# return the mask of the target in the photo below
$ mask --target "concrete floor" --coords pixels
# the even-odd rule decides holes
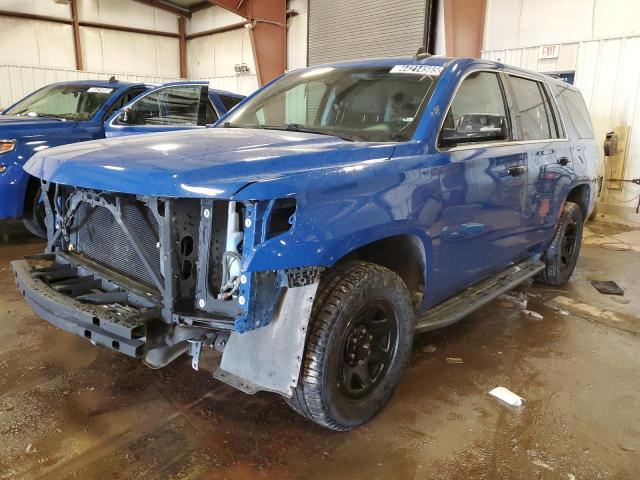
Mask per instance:
[[[599,219],[585,232],[585,246],[573,281],[558,290],[529,284],[519,290],[528,293],[528,308],[545,316],[541,321],[524,314],[512,302],[500,298],[455,326],[417,337],[411,363],[398,391],[384,412],[366,426],[342,435],[325,431],[297,416],[274,394],[247,396],[212,379],[207,356],[200,371],[194,372],[185,358],[162,370],[151,370],[135,361],[52,327],[32,314],[14,287],[7,261],[43,249],[39,242],[0,247],[0,479],[65,478],[157,478],[248,479],[261,478],[350,479],[428,478],[449,479],[633,479],[640,478],[640,336],[640,281],[640,226]],[[523,407],[511,409],[486,393],[495,386],[505,386],[527,399]],[[615,279],[627,292],[619,299],[597,293],[589,283],[591,279]],[[608,251],[600,243],[621,241],[631,244],[629,251]],[[447,364],[446,357],[461,357],[464,364]]]

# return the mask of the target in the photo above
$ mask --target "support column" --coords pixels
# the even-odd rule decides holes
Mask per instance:
[[[486,0],[476,0],[472,1],[464,0],[443,0],[445,32],[445,50],[447,56],[475,57],[480,58],[483,43],[484,27],[486,12]]]
[[[180,72],[180,78],[188,78],[187,59],[187,51],[186,53],[187,46],[186,33],[185,18],[181,16],[178,19],[179,41],[179,50]]]
[[[71,0],[70,5],[71,6],[72,22],[73,35],[75,55],[76,69],[79,70],[83,70],[83,62],[79,26],[79,22],[77,4],[77,0]]]
[[[224,8],[245,18],[250,29],[250,36],[258,80],[261,86],[285,72],[286,66],[286,0],[208,0],[213,4]]]

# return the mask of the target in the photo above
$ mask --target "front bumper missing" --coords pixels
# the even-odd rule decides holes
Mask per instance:
[[[23,296],[36,314],[57,327],[85,338],[94,344],[98,344],[136,358],[140,357],[144,354],[146,339],[146,325],[149,320],[160,317],[160,308],[139,306],[135,308],[126,304],[126,293],[109,288],[100,293],[105,281],[82,270],[70,263],[61,262],[59,257],[53,254],[49,254],[11,262],[16,282]],[[83,297],[83,289],[87,290],[84,298],[92,302],[81,301],[76,299]],[[106,302],[100,302],[100,295],[104,296]],[[71,291],[77,298],[68,296]],[[33,261],[39,265],[34,267]]]

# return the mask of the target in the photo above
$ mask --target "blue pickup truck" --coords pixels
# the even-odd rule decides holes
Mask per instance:
[[[23,217],[25,225],[33,234],[45,238],[44,207],[40,201],[40,181],[26,174],[22,167],[34,153],[50,147],[113,136],[136,134],[202,127],[216,123],[217,119],[242,100],[242,96],[227,92],[208,89],[208,82],[175,82],[156,87],[149,85],[116,81],[113,77],[110,81],[88,80],[52,84],[36,91],[5,110],[0,117],[0,220]]]
[[[93,141],[38,152],[24,168],[43,183],[49,246],[44,254],[11,263],[21,292],[37,313],[59,327],[159,368],[186,353],[197,370],[202,347],[209,346],[220,352],[213,376],[245,392],[268,391],[281,394],[298,413],[331,430],[346,430],[367,422],[385,406],[399,383],[411,349],[414,333],[444,327],[528,279],[557,286],[569,280],[579,256],[583,223],[594,207],[598,151],[585,103],[575,87],[543,75],[487,61],[419,55],[413,57],[348,62],[303,69],[286,74],[246,99],[212,129]]]

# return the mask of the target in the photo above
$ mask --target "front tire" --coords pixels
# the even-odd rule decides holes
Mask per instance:
[[[575,268],[579,255],[583,230],[583,213],[579,205],[572,202],[566,201],[564,205],[556,227],[556,231],[553,239],[548,249],[545,254],[544,259],[546,265],[545,269],[536,276],[535,280],[541,283],[557,286],[567,282],[571,276]]]
[[[308,337],[300,377],[292,398],[287,401],[297,412],[325,428],[337,431],[345,431],[363,424],[370,420],[387,404],[397,387],[410,355],[414,329],[414,316],[409,292],[401,278],[389,269],[372,263],[356,262],[324,278],[312,310]]]
[[[46,218],[46,212],[43,204],[40,200],[42,190],[40,184],[35,184],[27,190],[27,193],[25,203],[23,223],[28,231],[39,238],[46,239],[47,237],[45,218]]]

